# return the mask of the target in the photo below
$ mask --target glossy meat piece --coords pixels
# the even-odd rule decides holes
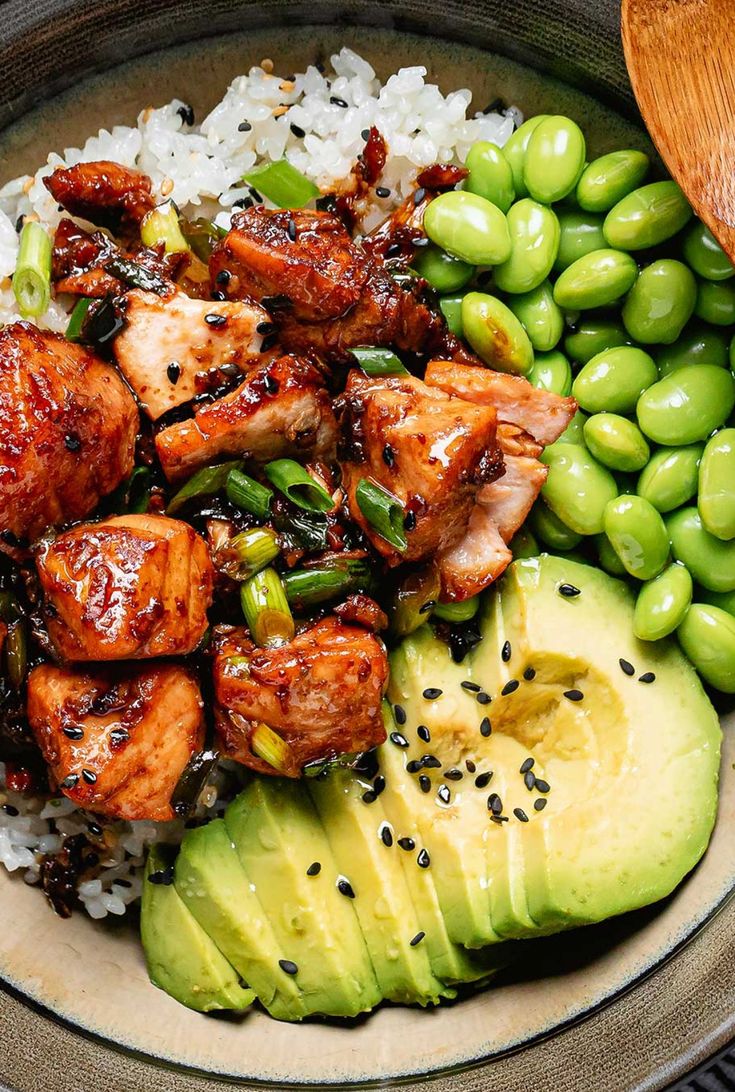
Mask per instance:
[[[443,360],[434,360],[428,364],[424,382],[446,392],[479,404],[495,406],[500,421],[514,424],[522,428],[541,444],[548,445],[555,441],[567,427],[577,409],[577,402],[572,397],[564,397],[533,387],[525,378],[493,371],[487,368],[470,366]]]
[[[200,407],[193,418],[173,425],[159,433],[156,438],[156,448],[165,474],[171,480],[177,480],[223,457],[244,456],[260,461],[268,461],[280,457],[310,458],[331,455],[335,444],[336,426],[329,396],[323,386],[319,372],[308,362],[293,356],[281,356],[254,372],[234,391],[222,398]]]
[[[162,244],[155,247],[137,247],[125,253],[103,232],[89,233],[68,219],[62,219],[56,230],[52,255],[52,279],[58,293],[67,293],[96,298],[127,292],[128,285],[116,277],[106,267],[109,262],[121,258],[132,260],[154,276],[166,281],[174,281],[190,263],[190,255],[182,252],[166,253]]]
[[[37,557],[38,574],[45,597],[45,616],[49,634],[62,658],[71,661],[137,659],[158,656],[187,655],[197,647],[207,626],[207,610],[212,598],[213,570],[204,541],[188,524],[159,515],[127,515],[114,517],[95,524],[81,524],[43,545]]]
[[[214,635],[214,678],[218,715],[218,726],[223,754],[260,772],[272,774],[278,772],[251,752],[250,739],[254,728],[263,722],[291,746],[290,760],[282,773],[297,778],[303,766],[309,762],[367,750],[383,742],[386,736],[381,713],[381,700],[387,683],[388,663],[383,642],[362,628],[348,625],[331,616],[298,633],[290,642],[272,649],[255,648],[244,629],[227,629]]]
[[[505,474],[498,480],[481,488],[478,493],[477,501],[486,508],[492,517],[504,542],[509,543],[526,518],[539,494],[548,474],[548,468],[535,458],[504,454]]]
[[[389,622],[387,616],[374,599],[362,593],[357,593],[349,596],[344,601],[333,608],[333,612],[341,621],[362,626],[367,629],[376,632],[387,629]]]
[[[163,821],[175,818],[170,798],[191,756],[202,748],[205,736],[202,699],[194,675],[184,666],[169,664],[139,666],[126,665],[118,669],[74,669],[45,665],[34,668],[28,679],[28,720],[53,778],[67,797],[85,809],[118,819]]]
[[[341,432],[340,457],[351,516],[391,565],[423,559],[454,544],[464,533],[479,487],[497,477],[502,469],[502,456],[496,443],[496,416],[492,406],[481,406],[445,395],[412,377],[369,378],[353,370],[339,404]],[[402,554],[372,529],[357,505],[356,490],[361,478],[373,479],[401,501],[409,515],[408,548]]]
[[[136,229],[143,218],[155,205],[150,178],[141,172],[110,161],[95,161],[55,170],[51,175],[44,178],[44,184],[58,204],[71,214],[113,231]]]
[[[124,307],[125,327],[113,342],[113,351],[119,367],[137,396],[148,417],[155,420],[167,411],[190,400],[198,393],[197,375],[203,378],[221,368],[230,366],[243,371],[256,362],[263,338],[257,327],[263,325],[266,331],[271,328],[268,314],[261,308],[248,303],[195,300],[178,291],[165,296],[136,289],[126,294]]]
[[[17,322],[0,330],[0,529],[21,537],[34,538],[49,526],[84,517],[132,471],[139,417],[133,398],[115,370],[86,349],[65,340],[61,335],[41,331],[31,323]]]
[[[478,503],[473,507],[465,533],[459,541],[438,555],[438,566],[441,582],[441,601],[462,601],[476,595],[496,580],[505,570],[512,560],[512,554],[501,536],[490,508]]]

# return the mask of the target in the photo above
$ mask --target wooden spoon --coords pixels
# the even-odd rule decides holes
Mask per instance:
[[[731,260],[735,261],[735,0],[622,0],[622,37],[628,70],[636,99],[653,141],[673,178],[678,182],[698,216],[707,224]]]

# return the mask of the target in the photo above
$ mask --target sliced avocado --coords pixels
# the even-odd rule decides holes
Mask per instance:
[[[288,966],[285,970],[276,963],[271,971],[275,976],[291,978],[297,984],[308,1013],[347,1017],[367,1011],[380,1002],[381,994],[352,902],[339,893],[336,886],[338,870],[321,824],[303,783],[259,778],[254,780],[226,810],[225,825],[241,862],[276,935]],[[313,865],[321,866],[316,874],[307,874]]]
[[[279,962],[285,955],[234,849],[223,820],[218,819],[186,832],[174,869],[176,891],[193,916],[256,994],[269,1013],[277,1019],[298,1020],[307,1015],[307,1008],[301,997],[301,991],[293,978],[281,972]]]
[[[144,876],[141,916],[141,936],[150,979],[157,986],[186,1006],[200,1012],[223,1010],[244,1011],[256,1000],[254,992],[241,986],[237,973],[189,911],[171,882],[163,883],[150,882],[151,876],[166,876],[171,866],[172,857],[163,846],[151,846]]]

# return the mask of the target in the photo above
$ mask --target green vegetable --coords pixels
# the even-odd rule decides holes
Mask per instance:
[[[519,529],[514,536],[509,545],[513,555],[514,560],[525,558],[538,556],[541,551],[538,543],[530,530],[524,526]]]
[[[254,528],[242,532],[234,536],[229,544],[237,556],[238,564],[236,579],[241,580],[247,579],[266,567],[279,555],[280,549],[276,533],[271,528]]]
[[[65,333],[66,339],[72,342],[77,342],[81,340],[82,329],[88,312],[90,307],[95,301],[90,298],[80,298],[77,301],[72,312]]]
[[[284,773],[293,767],[293,753],[290,745],[262,721],[252,731],[249,741],[250,748],[255,755],[279,772]]]
[[[475,617],[479,609],[480,603],[480,596],[475,596],[461,602],[439,603],[435,606],[433,613],[436,618],[451,623],[460,623],[468,621]]]
[[[730,540],[735,538],[735,428],[726,428],[716,433],[706,444],[699,469],[699,483],[698,510],[704,527],[709,533],[722,540]]]
[[[305,469],[302,465],[291,459],[279,459],[266,464],[264,471],[270,482],[293,503],[304,510],[312,512],[327,512],[334,508],[334,500],[330,495]]]
[[[631,346],[619,346],[599,353],[587,362],[574,380],[572,392],[582,408],[591,413],[608,412],[624,414],[632,412],[636,407],[643,392],[656,383],[658,372],[652,357],[642,349]]]
[[[295,627],[282,580],[273,568],[266,568],[253,576],[241,585],[240,592],[242,610],[254,641],[258,646],[265,647],[281,644],[294,637]]]
[[[370,568],[364,561],[357,559],[346,559],[333,565],[291,571],[285,574],[282,579],[289,604],[296,610],[309,609],[320,604],[351,593],[369,588],[371,579]]]
[[[571,443],[584,446],[584,424],[586,423],[587,417],[581,410],[577,410],[565,431],[561,435],[556,442],[558,444]]]
[[[129,477],[109,496],[109,508],[117,514],[126,513],[132,513],[139,514],[147,512],[151,493],[151,473],[148,467],[142,466],[136,466]]]
[[[151,248],[163,242],[166,253],[188,252],[190,247],[182,232],[179,220],[178,210],[173,201],[169,200],[157,206],[145,215],[140,225],[141,242],[146,246]]]
[[[565,397],[571,394],[572,384],[572,377],[571,368],[567,359],[561,352],[555,350],[550,352],[536,353],[533,365],[527,376],[533,386]]]
[[[735,269],[707,226],[696,219],[686,231],[683,243],[683,254],[686,261],[697,275],[710,281],[722,281],[735,276]]]
[[[599,413],[588,418],[584,425],[584,438],[587,448],[596,459],[610,469],[627,472],[640,471],[646,464],[650,456],[650,449],[640,429],[631,421],[624,417],[615,414]]]
[[[606,154],[594,160],[584,169],[576,188],[576,197],[581,209],[591,212],[606,212],[636,188],[645,178],[649,165],[648,156],[638,150],[628,149],[621,149]]]
[[[657,443],[672,446],[686,445],[705,439],[728,418],[735,404],[735,381],[729,371],[710,365],[697,365],[680,368],[648,388],[638,401],[637,410],[638,423],[645,435]]]
[[[608,213],[604,222],[604,233],[609,245],[622,250],[640,250],[655,246],[672,237],[684,227],[692,215],[690,206],[676,183],[669,180],[651,183],[634,190],[621,199]]]
[[[674,632],[685,616],[692,600],[693,585],[691,577],[687,569],[679,563],[674,563],[665,568],[659,575],[644,584],[638,595],[634,612],[634,633],[640,640],[653,641],[658,640]]]
[[[471,346],[486,363],[497,370],[514,374],[527,374],[533,365],[533,349],[529,338],[521,323],[507,306],[495,297],[480,292],[470,292],[463,298],[461,312],[464,335]]]
[[[358,484],[355,496],[360,511],[372,528],[384,539],[400,551],[404,551],[408,545],[404,524],[404,510],[398,499],[377,483],[363,477]]]
[[[637,484],[637,493],[652,504],[659,512],[669,512],[681,506],[691,499],[697,492],[699,467],[704,445],[695,444],[688,446],[663,448],[656,451],[642,471]]]
[[[715,326],[732,326],[735,322],[735,284],[728,282],[717,282],[700,280],[697,285],[696,303],[694,312],[699,319]]]
[[[541,501],[537,501],[530,512],[529,523],[533,532],[546,547],[559,552],[566,552],[575,548],[582,540],[582,535],[577,533],[570,528],[545,504]]]
[[[704,602],[720,608],[735,617],[735,591],[723,593],[714,592],[700,587],[698,590],[698,595]]]
[[[600,307],[613,303],[625,294],[633,285],[638,275],[638,266],[629,254],[611,249],[600,249],[592,252],[580,258],[561,273],[554,286],[554,299],[560,306],[572,310],[583,310]]]
[[[511,247],[508,225],[505,216],[496,205],[474,193],[454,190],[441,194],[431,201],[425,212],[423,226],[428,238],[452,256],[472,265],[495,265],[509,258]]]
[[[244,174],[243,180],[278,207],[292,209],[301,209],[320,194],[318,187],[287,161],[283,159],[275,162],[270,162],[258,167],[254,167]]]
[[[527,333],[534,350],[541,352],[552,350],[558,344],[564,329],[564,316],[554,297],[552,287],[547,279],[530,292],[509,297],[508,306],[520,321]]]
[[[470,173],[464,183],[465,189],[486,199],[498,207],[502,212],[507,213],[515,198],[512,169],[502,150],[496,144],[486,141],[477,141],[472,145],[464,163]]]
[[[626,570],[629,574],[642,580],[650,580],[661,572],[669,559],[669,540],[666,526],[660,514],[649,502],[636,495],[619,496],[607,504],[604,514],[604,531]]]
[[[618,488],[614,478],[583,446],[566,443],[552,445],[543,452],[541,459],[550,469],[541,492],[543,499],[558,517],[573,531],[581,535],[595,534],[603,530],[603,517],[606,505],[618,495]]]
[[[51,240],[45,229],[37,221],[26,220],[21,231],[19,250],[12,282],[14,295],[22,316],[26,318],[38,318],[46,311],[50,303],[51,287]]]
[[[513,178],[513,185],[516,197],[521,199],[528,194],[524,179],[524,164],[528,145],[535,128],[549,116],[542,114],[527,119],[510,137],[503,148],[503,154],[510,165]]]
[[[530,199],[523,199],[515,203],[509,211],[507,219],[510,246],[509,252],[494,271],[496,286],[503,291],[511,293],[526,293],[538,286],[549,276],[558,252],[559,240],[559,224],[554,211]]]
[[[567,117],[558,115],[545,118],[533,131],[526,149],[524,164],[524,182],[531,197],[546,205],[562,199],[574,190],[585,162],[586,146],[584,135],[578,125]]]
[[[360,367],[368,376],[406,375],[408,371],[397,356],[391,350],[377,347],[360,347],[349,350],[357,360]]]
[[[439,303],[440,309],[444,317],[450,332],[459,337],[463,336],[463,329],[461,316],[462,296],[453,296],[440,299]]]
[[[425,568],[412,571],[402,578],[396,589],[388,609],[392,634],[397,637],[403,637],[413,632],[427,621],[439,597],[441,586],[438,570],[431,565]]]
[[[725,333],[721,330],[698,324],[695,324],[686,328],[676,341],[657,350],[656,361],[661,379],[681,367],[700,364],[709,364],[723,368],[728,366],[728,343]]]
[[[622,576],[627,575],[625,567],[618,556],[608,538],[603,532],[595,536],[594,541],[600,566],[609,573],[616,576]]]
[[[571,359],[580,364],[584,364],[605,350],[632,344],[629,337],[621,322],[616,319],[598,318],[583,315],[572,333],[568,334],[564,340],[564,350]]]
[[[180,224],[181,230],[188,245],[195,255],[207,265],[211,256],[212,251],[216,245],[226,234],[225,229],[220,227],[210,220],[202,217],[193,220],[181,219]]]
[[[270,514],[273,492],[237,468],[238,464],[234,464],[235,468],[230,470],[226,478],[226,490],[229,501],[236,507],[243,511],[262,519],[268,518]]]
[[[684,263],[669,259],[664,259],[652,263],[641,272],[631,289],[622,310],[623,321],[626,329],[633,339],[643,344],[672,343],[678,338],[693,312],[697,296],[697,288],[694,276]]]
[[[197,497],[213,495],[225,488],[231,471],[239,468],[241,464],[239,460],[235,460],[226,463],[204,468],[195,473],[178,491],[169,502],[165,513],[170,516],[180,510],[187,501]]]
[[[709,684],[726,693],[735,693],[735,619],[729,614],[715,606],[695,603],[691,606],[677,632],[678,638],[682,648],[697,670]]]
[[[606,247],[607,243],[602,228],[602,218],[576,210],[562,208],[557,211],[560,231],[558,252],[553,267],[555,272],[560,273],[579,259],[592,252]]]
[[[11,684],[15,689],[20,689],[25,681],[28,669],[28,656],[26,627],[24,621],[20,618],[9,623],[5,644],[5,653],[8,676]]]
[[[703,526],[700,515],[695,507],[686,507],[672,513],[666,520],[673,556],[685,565],[694,579],[705,588],[715,592],[729,592],[735,590],[735,542],[724,542],[709,533]]]
[[[417,250],[412,263],[413,269],[431,285],[437,292],[446,293],[456,292],[464,288],[471,279],[474,273],[474,266],[463,261],[435,246],[430,246]]]

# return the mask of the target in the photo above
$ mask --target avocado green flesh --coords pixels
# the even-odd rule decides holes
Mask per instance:
[[[151,874],[166,869],[168,862],[160,847],[153,846],[150,851],[145,872],[141,916],[141,936],[150,979],[157,986],[186,1006],[201,1012],[224,1010],[244,1011],[256,1000],[254,992],[241,986],[237,973],[189,911],[172,884],[165,885],[148,882]]]

